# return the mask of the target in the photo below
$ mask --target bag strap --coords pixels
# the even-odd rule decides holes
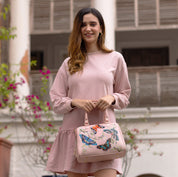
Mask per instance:
[[[90,125],[89,122],[88,117],[88,113],[86,111],[85,114],[84,126],[86,126]],[[108,115],[107,114],[106,109],[104,112],[104,123],[109,123]]]

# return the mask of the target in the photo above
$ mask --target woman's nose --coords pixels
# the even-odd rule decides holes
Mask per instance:
[[[86,27],[86,31],[90,31],[91,30],[90,25],[87,25]]]

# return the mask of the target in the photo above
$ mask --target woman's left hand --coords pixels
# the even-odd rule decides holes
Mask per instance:
[[[110,95],[107,95],[101,98],[97,101],[96,108],[98,108],[104,111],[105,110],[112,104],[115,100],[114,96]]]

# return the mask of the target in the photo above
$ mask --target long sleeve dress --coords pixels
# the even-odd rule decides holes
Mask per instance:
[[[114,109],[121,109],[126,107],[129,103],[129,98],[131,90],[128,75],[127,67],[123,57],[120,53],[114,51],[110,53],[106,53],[99,51],[100,52],[88,53],[86,57],[86,62],[84,65],[83,71],[71,75],[68,70],[68,63],[69,58],[65,59],[63,63],[59,69],[51,89],[50,94],[51,100],[53,104],[53,109],[55,113],[59,114],[63,114],[63,122],[60,128],[54,143],[53,144],[49,156],[47,164],[47,170],[53,172],[61,173],[62,174],[67,172],[84,173],[90,175],[99,170],[104,169],[115,169],[118,173],[122,174],[122,160],[118,159],[107,161],[91,163],[78,163],[75,157],[75,135],[74,131],[78,126],[83,126],[84,122],[84,110],[77,108],[72,109],[71,104],[72,99],[80,99],[97,100],[104,96],[109,95],[113,95],[115,99],[115,104],[109,107],[107,110],[108,117],[110,122],[116,122],[115,114],[114,113]],[[103,123],[103,112],[96,108],[88,114],[89,122],[91,125],[94,124]]]

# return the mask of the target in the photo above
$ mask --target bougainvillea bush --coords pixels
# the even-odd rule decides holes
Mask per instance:
[[[8,109],[12,119],[12,121],[21,120],[25,128],[28,132],[27,134],[30,132],[33,138],[32,140],[35,145],[35,151],[33,151],[38,153],[37,154],[33,153],[34,157],[32,157],[33,161],[37,164],[45,164],[51,147],[50,138],[57,132],[57,128],[55,128],[53,121],[53,114],[51,108],[50,102],[46,101],[40,99],[40,96],[46,97],[44,96],[49,93],[47,93],[47,87],[50,71],[45,67],[39,71],[41,74],[40,80],[41,84],[40,95],[33,95],[33,94],[22,97],[20,97],[17,88],[26,82],[21,78],[19,83],[15,77],[19,77],[19,73],[11,73],[7,64],[2,63],[0,66],[0,109]],[[0,133],[7,129],[7,125],[0,126]]]
[[[13,119],[18,118],[22,120],[24,126],[33,136],[33,142],[35,143],[33,149],[33,154],[30,155],[32,159],[35,164],[44,165],[45,165],[50,151],[51,145],[50,138],[54,136],[57,132],[58,129],[55,127],[54,123],[53,112],[51,111],[51,107],[50,102],[40,99],[40,98],[44,97],[48,94],[47,90],[48,86],[48,81],[50,72],[51,71],[46,68],[48,67],[44,67],[43,70],[40,70],[41,75],[40,80],[41,84],[40,95],[33,95],[33,94],[26,96],[21,100],[17,100],[16,105],[17,103],[17,109],[12,110]],[[24,101],[26,104],[25,108],[24,106]]]

